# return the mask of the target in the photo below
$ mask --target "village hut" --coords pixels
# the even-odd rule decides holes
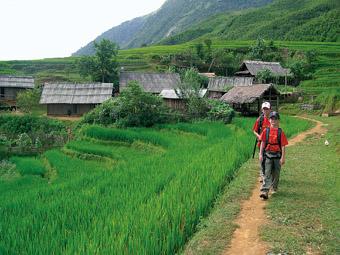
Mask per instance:
[[[34,81],[33,77],[25,76],[0,76],[0,102],[5,104],[9,106],[15,106],[16,102],[17,94],[28,89],[33,89],[34,87]]]
[[[272,84],[257,84],[250,86],[243,86],[235,87],[230,90],[223,96],[222,96],[221,100],[227,103],[232,106],[235,110],[243,113],[244,114],[258,114],[261,110],[261,106],[262,102],[267,101],[271,103],[273,110],[278,110],[280,93],[275,88]]]
[[[208,93],[207,97],[210,98],[215,99],[219,99],[227,92],[233,87],[242,86],[251,86],[253,83],[254,78],[252,77],[217,77],[213,78],[209,79],[208,89]]]
[[[160,94],[162,90],[167,89],[175,89],[180,82],[180,75],[173,73],[148,73],[128,72],[120,72],[120,91],[123,91],[127,86],[129,82],[133,81],[137,81],[145,91],[154,94]]]
[[[279,62],[273,62],[255,61],[245,60],[241,65],[239,71],[235,73],[236,76],[249,77],[256,77],[256,75],[260,72],[265,70],[269,70],[272,74],[279,81],[281,77],[284,77],[284,83],[287,84],[287,77],[290,77],[291,75],[290,69],[284,68],[283,68]]]
[[[164,102],[169,108],[182,111],[186,109],[186,106],[185,97],[181,91],[180,89],[165,89],[161,91],[160,96],[161,97],[163,98]],[[207,89],[201,89],[199,92],[199,96],[203,98],[207,93]]]
[[[92,109],[97,105],[102,103],[108,99],[112,97],[113,89],[113,83],[89,83],[83,84],[61,83],[46,83],[43,88],[42,95],[41,94],[40,104],[47,105],[47,115],[60,116],[80,116],[86,113]]]

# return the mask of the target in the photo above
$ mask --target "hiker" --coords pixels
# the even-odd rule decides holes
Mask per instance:
[[[279,181],[281,167],[285,162],[285,146],[289,144],[286,137],[279,125],[280,116],[278,112],[272,111],[269,116],[270,120],[270,127],[264,129],[262,133],[260,138],[261,142],[260,148],[259,159],[261,162],[264,161],[265,169],[264,179],[262,184],[260,197],[264,199],[268,199],[268,192],[271,187],[273,191],[273,194],[277,192]]]
[[[265,128],[270,127],[269,116],[269,115],[271,111],[271,106],[269,102],[263,102],[262,105],[261,110],[262,112],[259,118],[258,117],[253,127],[253,132],[256,137],[255,146],[254,144],[253,159],[255,154],[256,148],[256,146],[260,148],[260,136],[262,132]],[[265,168],[264,170],[264,162],[260,162],[260,182],[264,181],[263,180]]]

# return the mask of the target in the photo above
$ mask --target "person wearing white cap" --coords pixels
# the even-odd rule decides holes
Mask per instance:
[[[253,127],[253,132],[256,137],[255,146],[254,144],[253,158],[254,158],[256,147],[260,148],[261,138],[261,134],[263,130],[270,126],[269,116],[271,111],[271,106],[269,102],[263,102],[262,104],[261,111],[262,111],[261,115],[257,119]],[[260,180],[261,182],[263,181],[264,173],[264,162],[261,162],[260,176]]]

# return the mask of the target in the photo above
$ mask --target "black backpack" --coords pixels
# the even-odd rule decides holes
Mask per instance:
[[[257,133],[260,134],[261,134],[262,130],[262,126],[264,119],[264,114],[262,113],[259,118],[259,121]]]

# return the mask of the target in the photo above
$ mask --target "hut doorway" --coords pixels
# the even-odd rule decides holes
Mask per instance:
[[[5,88],[4,87],[0,87],[0,97],[3,98],[5,97]]]

